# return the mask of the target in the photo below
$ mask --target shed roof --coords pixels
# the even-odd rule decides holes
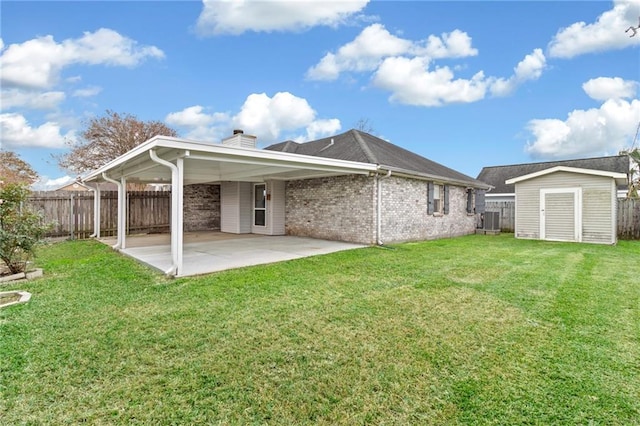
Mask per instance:
[[[380,165],[385,169],[392,169],[399,172],[437,179],[447,182],[488,189],[490,185],[407,150],[368,133],[352,129],[341,134],[303,143],[287,141],[271,145],[264,149],[268,150],[293,153],[298,154]]]
[[[554,173],[560,172],[564,172],[582,174],[593,176],[597,176],[608,177],[614,179],[619,183],[625,183],[627,176],[625,173],[620,173],[607,171],[587,169],[577,168],[562,166],[557,166],[555,167],[549,168],[525,175],[510,179],[506,181],[509,184],[515,184],[519,182]]]
[[[509,165],[484,167],[476,178],[493,186],[492,194],[511,194],[515,192],[513,183],[507,184],[506,181],[515,178],[559,166],[563,166],[582,169],[598,170],[628,174],[630,167],[629,157],[626,155],[619,155],[615,156],[611,156],[581,159]]]

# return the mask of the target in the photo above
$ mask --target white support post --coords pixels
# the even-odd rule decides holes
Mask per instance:
[[[175,173],[175,181],[174,181],[172,172],[172,197],[175,193],[177,207],[172,213],[176,219],[175,224],[176,228],[171,232],[177,234],[175,250],[176,250],[176,275],[182,272],[183,264],[183,249],[184,217],[184,199],[183,195],[184,175],[184,159],[179,157],[176,161],[177,169]]]
[[[114,249],[119,249],[124,248],[123,243],[123,236],[125,231],[124,226],[121,225],[125,222],[122,219],[124,215],[123,211],[124,207],[121,201],[122,195],[125,191],[122,186],[121,182],[116,180],[109,177],[103,171],[102,175],[103,179],[116,185],[118,189],[118,209],[117,232],[117,240],[116,245],[113,246]]]
[[[182,157],[177,158],[175,164],[158,157],[154,149],[149,151],[152,161],[165,166],[171,170],[172,178],[171,227],[171,243],[172,265],[170,269],[164,272],[168,275],[178,275],[182,272],[183,264],[183,195],[184,173],[184,161]]]
[[[121,241],[121,249],[126,249],[127,218],[128,212],[127,187],[126,178],[121,176],[121,185],[119,188],[119,197],[118,207],[119,209],[118,218],[119,224],[118,226],[120,234],[120,229],[122,230]]]

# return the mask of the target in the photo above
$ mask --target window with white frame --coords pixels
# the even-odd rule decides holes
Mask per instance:
[[[433,182],[428,182],[427,187],[427,213],[431,215],[435,214],[438,215],[444,215],[448,214],[448,188],[446,185],[440,184]]]
[[[443,185],[435,184],[433,186],[434,193],[433,191],[433,199],[434,213],[443,213],[443,206],[444,190]]]

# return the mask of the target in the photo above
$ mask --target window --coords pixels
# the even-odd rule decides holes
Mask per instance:
[[[466,209],[468,214],[473,214],[475,211],[475,192],[472,188],[468,188],[467,191],[467,205]]]
[[[449,192],[449,187],[445,185],[439,184],[433,182],[429,182],[427,186],[427,192],[428,202],[427,206],[428,214],[448,214],[449,206],[449,202],[448,198]]]
[[[443,199],[442,199],[444,191],[443,186],[438,184],[434,184],[434,213],[443,213]]]

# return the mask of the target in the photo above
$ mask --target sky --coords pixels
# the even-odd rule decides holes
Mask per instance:
[[[66,153],[92,117],[104,116],[106,110],[164,122],[184,138],[217,143],[238,128],[257,136],[259,148],[289,139],[301,142],[342,133],[365,121],[370,132],[401,147],[475,178],[484,166],[489,166],[611,155],[633,146],[640,120],[640,1],[369,1],[365,0],[323,1],[42,1],[0,1],[0,149],[15,152],[42,176],[35,189],[55,189],[77,177],[58,167],[55,156]]]

